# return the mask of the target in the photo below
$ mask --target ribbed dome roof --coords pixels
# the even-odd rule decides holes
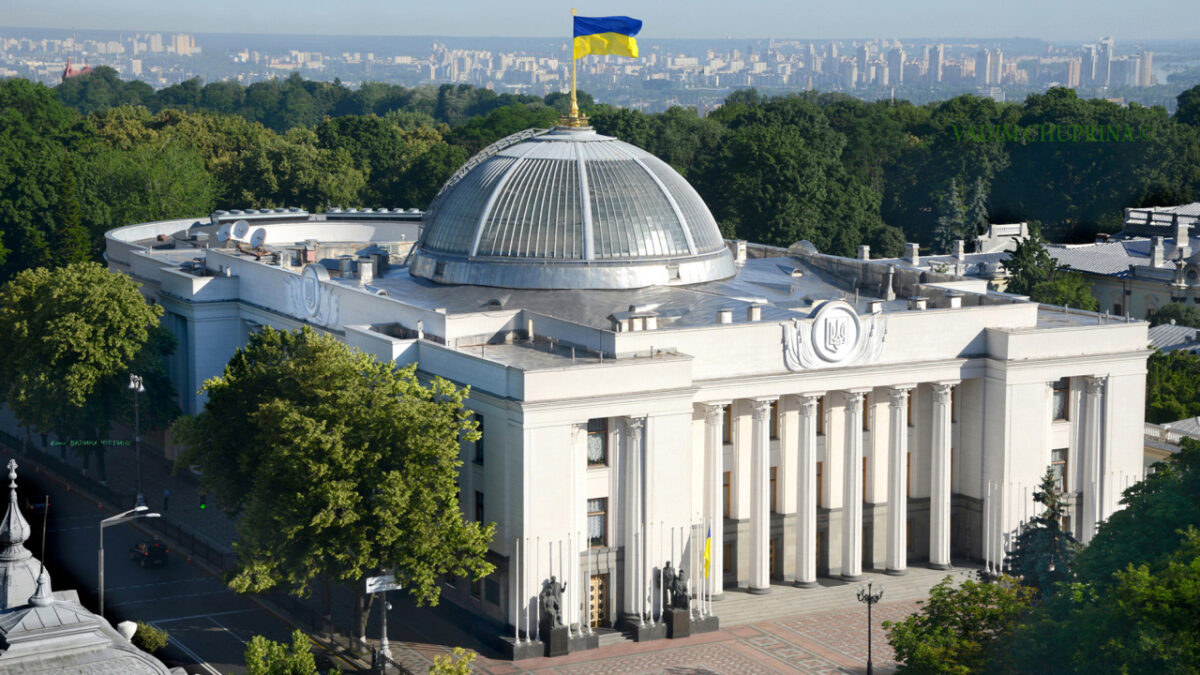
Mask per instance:
[[[531,130],[504,140],[477,154],[446,183],[425,217],[422,236],[409,268],[414,275],[448,283],[525,288],[634,288],[653,285],[696,283],[731,277],[736,269],[710,212],[694,189],[667,164],[639,148],[592,131],[559,127],[548,132]]]

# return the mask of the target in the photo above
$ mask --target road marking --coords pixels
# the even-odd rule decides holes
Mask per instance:
[[[121,586],[116,587],[106,586],[106,592],[120,590],[124,590],[146,588],[151,588],[161,586],[171,586],[184,583],[203,582],[212,582],[216,580],[211,577],[202,577],[172,581],[168,581],[145,584]]]
[[[240,610],[231,610],[206,614],[200,614],[162,619],[157,619],[152,623],[165,623],[188,620],[204,618],[212,616],[222,616],[257,611],[253,609],[244,609]]]
[[[233,637],[244,645],[247,645],[247,642],[243,640],[232,630],[215,620],[212,615],[208,615],[206,618],[215,625],[229,633]]]
[[[176,595],[158,596],[153,598],[116,603],[105,603],[115,607],[121,607],[152,602],[159,602],[165,600],[169,600],[218,595],[226,593],[231,593],[227,588],[221,591],[207,592]]]
[[[220,672],[211,666],[189,648],[176,638],[169,636],[168,641],[173,644],[196,662],[195,665],[204,669],[212,675],[222,675]],[[155,622],[149,625],[155,626]]]

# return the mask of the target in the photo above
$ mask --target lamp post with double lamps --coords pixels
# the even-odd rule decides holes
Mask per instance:
[[[873,675],[872,650],[872,606],[880,601],[884,590],[882,585],[878,592],[873,592],[873,582],[868,582],[866,586],[859,589],[857,595],[859,601],[867,604],[868,610],[868,648],[867,675]]]
[[[140,464],[140,427],[139,394],[145,392],[142,376],[131,373],[129,377],[129,384],[128,388],[133,391],[135,404],[135,439],[134,437],[136,460],[136,467],[137,493],[135,503],[135,507],[146,507],[145,497],[142,491]]]
[[[100,522],[99,537],[98,593],[99,597],[99,615],[104,616],[104,573],[105,567],[104,544],[104,529],[109,526],[126,522],[140,518],[159,518],[161,514],[154,512],[150,512],[147,506],[140,505],[128,511],[105,519]]]

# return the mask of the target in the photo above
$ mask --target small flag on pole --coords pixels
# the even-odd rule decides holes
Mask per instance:
[[[707,531],[704,549],[704,577],[708,578],[709,574],[711,551],[711,525]]]
[[[638,58],[638,48],[635,36],[642,27],[642,21],[623,16],[597,17],[588,17],[574,16],[574,41],[573,58],[578,59],[589,54],[605,55],[610,54]]]

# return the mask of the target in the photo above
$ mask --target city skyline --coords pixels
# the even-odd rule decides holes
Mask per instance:
[[[550,0],[528,0],[515,7],[476,0],[456,0],[436,6],[407,2],[388,5],[371,0],[356,0],[332,6],[313,2],[270,0],[249,5],[228,0],[217,0],[201,5],[172,1],[128,0],[122,3],[105,0],[84,4],[65,0],[46,0],[36,3],[6,0],[1,21],[4,27],[50,29],[215,32],[227,33],[500,37],[553,37],[569,33],[569,12],[573,4],[585,15],[627,14],[644,20],[643,39],[712,38],[843,39],[857,37],[924,39],[944,37],[990,39],[1024,37],[1058,41],[1083,41],[1118,32],[1132,40],[1193,39],[1190,27],[1200,22],[1200,6],[1184,6],[1165,0],[1152,0],[1131,14],[1115,3],[1050,6],[1030,0],[1007,4],[1003,13],[972,9],[948,0],[932,0],[916,10],[910,5],[896,5],[878,0],[798,5],[771,0],[749,0],[730,13],[728,3],[669,1],[650,6],[629,2],[588,5]]]

